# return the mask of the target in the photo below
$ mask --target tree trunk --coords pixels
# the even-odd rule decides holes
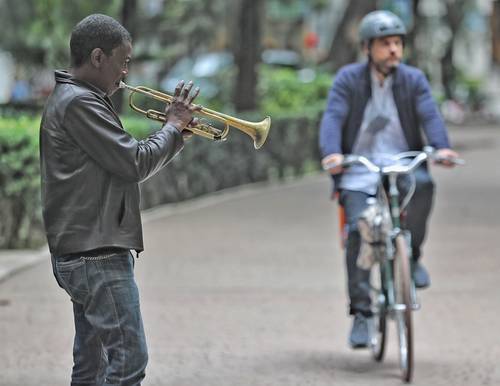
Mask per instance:
[[[128,31],[134,40],[137,30],[137,0],[124,0],[123,3],[121,13],[121,23]],[[124,102],[123,104],[124,96],[124,90],[118,89],[113,95],[111,99],[114,105],[115,109],[118,113],[122,113]]]
[[[241,0],[238,15],[238,22],[235,30],[237,38],[233,47],[237,69],[237,75],[234,92],[234,102],[236,111],[254,110],[257,107],[256,88],[258,78],[257,69],[257,65],[260,60],[260,53],[261,27],[263,0]]]
[[[422,23],[422,18],[419,12],[419,6],[420,0],[413,0],[413,24],[412,28],[408,32],[405,41],[405,50],[407,54],[407,60],[409,65],[418,66],[418,57],[416,47],[416,40],[419,32],[419,28]]]
[[[453,56],[454,40],[456,37],[464,16],[465,0],[459,0],[452,3],[447,3],[447,19],[452,37],[449,42],[444,55],[441,60],[442,81],[446,99],[454,99],[454,85],[456,78],[456,70],[452,62]]]
[[[492,46],[492,59],[495,64],[500,65],[500,1],[495,1],[493,4],[493,11],[491,17],[491,24]]]
[[[364,0],[362,1],[349,1],[341,22],[337,29],[328,54],[324,61],[330,62],[333,70],[335,71],[345,64],[352,62],[356,60],[360,45],[358,30],[359,24],[362,18],[368,13],[376,9],[377,0]]]

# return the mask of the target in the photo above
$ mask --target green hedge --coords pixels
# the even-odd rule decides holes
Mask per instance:
[[[260,80],[258,86],[260,105],[260,109],[268,114],[275,115],[281,115],[285,112],[300,112],[309,115],[315,112],[323,110],[332,82],[332,74],[323,72],[312,69],[305,69],[298,71],[286,68],[267,68],[263,67],[260,73]]]
[[[299,175],[318,169],[319,165],[318,134],[319,113],[307,116],[284,117],[273,116],[272,126],[267,141],[261,149],[255,150],[251,138],[236,129],[231,129],[227,142],[217,143],[195,136],[186,142],[182,153],[155,176],[144,182],[141,188],[144,208],[164,203],[180,201],[211,192],[243,184],[261,181],[271,181]],[[253,117],[253,121],[261,118]]]
[[[0,119],[0,244],[0,248],[8,248],[27,247],[42,240],[41,229],[41,221],[39,183],[38,140],[38,119],[26,117],[8,118]]]
[[[159,204],[179,201],[226,188],[251,182],[273,180],[299,175],[318,167],[317,132],[319,113],[293,115],[273,115],[271,130],[266,144],[259,150],[254,150],[251,138],[236,129],[232,129],[227,142],[217,143],[195,136],[188,141],[180,155],[159,173],[142,184],[142,208],[148,208]],[[0,248],[20,248],[31,247],[44,242],[41,217],[40,196],[39,154],[38,143],[39,117],[0,118]],[[158,125],[139,116],[123,118],[124,125],[128,131],[138,139],[146,137],[152,130],[157,129]],[[260,116],[247,116],[248,119],[256,120],[264,118]]]

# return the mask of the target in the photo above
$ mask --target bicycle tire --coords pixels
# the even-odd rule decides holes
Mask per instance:
[[[395,251],[393,263],[394,265],[394,285],[396,306],[395,313],[395,318],[397,327],[399,348],[399,361],[402,374],[402,378],[406,383],[411,382],[413,374],[414,361],[413,344],[412,309],[411,292],[411,276],[409,251],[407,243],[403,234],[399,234],[395,240]]]
[[[383,268],[378,264],[372,268],[372,299],[373,319],[371,339],[370,345],[372,356],[377,362],[381,362],[383,360],[385,352],[387,337],[387,314],[386,297],[387,295],[383,285]]]

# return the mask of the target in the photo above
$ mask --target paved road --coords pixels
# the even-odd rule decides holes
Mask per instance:
[[[336,235],[336,207],[328,200],[329,180],[323,174],[278,186],[250,188],[149,213],[145,225],[146,249],[136,266],[150,351],[147,386],[227,386],[384,385],[399,384],[395,334],[392,328],[387,357],[383,364],[374,363],[366,351],[351,351],[347,346],[347,335],[350,325],[346,312],[344,269]],[[500,161],[500,130],[496,128],[454,129],[452,136],[468,162],[467,166],[453,171],[434,170],[439,186],[425,261],[432,274],[433,286],[420,294],[423,308],[415,316],[416,338],[416,362],[415,385],[500,385],[500,335],[498,331],[500,262],[498,241],[500,236]],[[71,365],[72,319],[70,302],[52,278],[47,260],[0,283],[0,386],[66,386]]]

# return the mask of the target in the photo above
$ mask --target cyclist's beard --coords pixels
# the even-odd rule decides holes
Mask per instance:
[[[399,62],[395,64],[389,65],[388,66],[387,61],[375,62],[373,60],[370,55],[370,61],[373,66],[377,72],[381,74],[385,77],[387,77],[393,74],[396,70],[399,65]]]

